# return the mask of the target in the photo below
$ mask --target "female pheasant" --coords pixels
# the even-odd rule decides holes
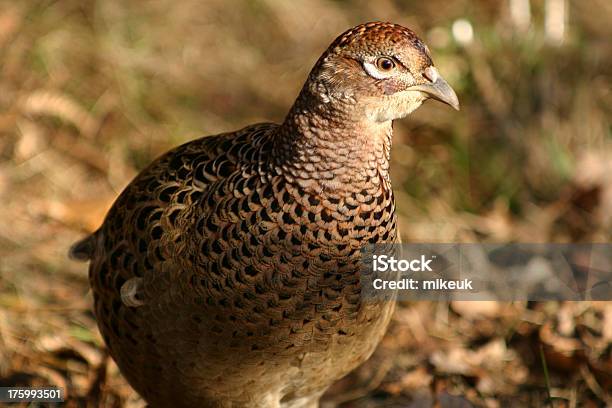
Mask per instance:
[[[97,231],[72,247],[71,255],[90,262],[90,278],[99,328],[110,351],[128,381],[152,407],[317,407],[320,396],[332,384],[368,358],[383,335],[393,310],[393,302],[366,301],[362,298],[359,274],[361,248],[369,243],[390,243],[399,241],[388,169],[392,135],[392,121],[407,115],[431,97],[458,108],[458,98],[434,67],[427,47],[411,30],[395,24],[376,22],[359,25],[340,35],[315,64],[301,92],[282,124],[266,123],[252,125],[238,131],[198,139],[169,151],[140,173],[122,193]]]

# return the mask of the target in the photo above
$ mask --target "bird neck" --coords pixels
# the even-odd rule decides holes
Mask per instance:
[[[305,188],[320,193],[325,191],[350,192],[359,192],[374,186],[390,189],[389,170],[389,163],[392,135],[392,121],[382,122],[371,121],[361,114],[355,100],[349,97],[341,99],[330,99],[323,95],[312,95],[311,91],[305,87],[275,135],[272,158],[279,171]]]

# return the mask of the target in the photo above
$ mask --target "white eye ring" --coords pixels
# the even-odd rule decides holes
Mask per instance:
[[[392,75],[393,74],[393,70],[387,71],[381,71],[377,68],[375,64],[368,62],[364,62],[363,64],[364,68],[367,73],[367,74],[376,79],[385,79]]]

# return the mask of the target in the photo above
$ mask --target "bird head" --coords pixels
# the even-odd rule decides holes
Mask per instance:
[[[349,104],[374,122],[385,122],[404,117],[416,109],[427,99],[435,99],[449,105],[458,110],[459,104],[456,94],[434,66],[428,47],[410,29],[391,23],[373,22],[357,26],[340,35],[320,58],[310,75],[310,91],[316,95],[325,103]]]

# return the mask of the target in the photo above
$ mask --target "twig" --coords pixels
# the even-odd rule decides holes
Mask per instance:
[[[540,344],[540,353],[541,361],[544,373],[546,383],[547,399],[550,406],[553,407],[552,402],[551,390],[550,392],[551,387],[548,369],[546,360],[542,344]]]
[[[580,365],[580,372],[585,382],[591,391],[599,398],[607,404],[611,402],[605,391],[601,387],[594,376],[589,369],[586,364]]]

